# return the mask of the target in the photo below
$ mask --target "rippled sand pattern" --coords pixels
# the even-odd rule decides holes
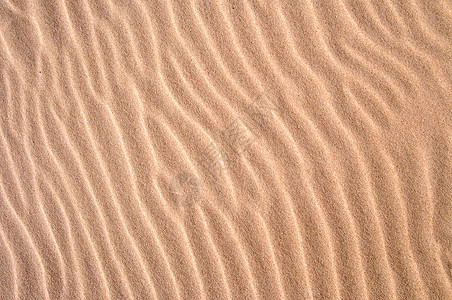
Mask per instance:
[[[262,1],[88,0],[0,0],[0,299],[408,299],[452,299],[452,2],[411,0]]]

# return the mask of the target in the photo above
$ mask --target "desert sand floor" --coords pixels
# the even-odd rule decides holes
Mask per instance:
[[[181,1],[171,0],[0,0],[0,299],[241,299],[452,299],[452,1],[393,0],[289,0],[273,1],[253,0]]]

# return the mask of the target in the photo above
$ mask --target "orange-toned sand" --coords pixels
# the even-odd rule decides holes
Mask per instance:
[[[0,299],[270,299],[452,299],[452,2],[448,0],[363,0],[285,0],[279,1],[247,0],[190,1],[160,0],[0,0]]]

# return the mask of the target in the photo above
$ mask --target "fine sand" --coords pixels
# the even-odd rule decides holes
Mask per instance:
[[[0,299],[239,299],[452,299],[452,2],[448,0],[326,0],[236,0],[128,0],[0,0]]]

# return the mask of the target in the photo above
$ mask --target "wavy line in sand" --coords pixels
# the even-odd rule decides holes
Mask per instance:
[[[286,1],[222,1],[218,3],[166,1],[97,2],[85,0],[56,3],[37,1],[25,5],[6,0],[0,1],[0,206],[0,264],[5,271],[0,277],[0,299],[333,299],[452,299],[451,169],[452,85],[451,43],[452,37],[451,7],[445,0],[434,4],[423,1]],[[217,179],[209,177],[199,163],[206,141],[213,141],[223,155],[240,152]],[[255,95],[263,94],[278,103],[278,113],[258,117],[249,110]],[[257,138],[246,148],[244,136],[231,136],[237,132]],[[237,119],[235,130],[223,132]]]

